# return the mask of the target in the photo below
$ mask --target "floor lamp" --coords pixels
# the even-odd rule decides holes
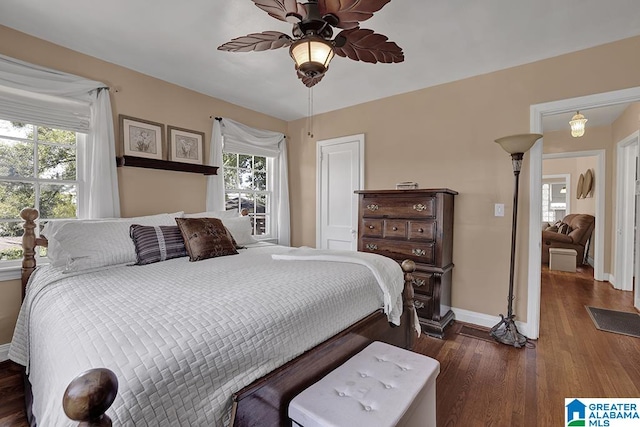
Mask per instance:
[[[501,321],[490,330],[490,335],[499,342],[519,348],[523,347],[527,340],[525,336],[518,332],[514,319],[513,308],[513,300],[514,276],[516,241],[517,217],[519,185],[519,177],[524,155],[542,135],[540,134],[519,134],[503,137],[495,140],[505,151],[511,155],[515,180],[512,223],[511,251],[508,304],[508,309],[506,317],[500,314]]]

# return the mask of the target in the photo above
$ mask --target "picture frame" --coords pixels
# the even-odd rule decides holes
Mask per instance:
[[[164,124],[124,115],[119,115],[120,137],[120,144],[123,151],[123,155],[160,160],[164,160]]]
[[[201,165],[204,164],[204,152],[203,148],[205,136],[204,132],[195,131],[168,125],[168,160],[176,162],[195,164]]]

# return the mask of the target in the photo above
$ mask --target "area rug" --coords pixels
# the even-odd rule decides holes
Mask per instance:
[[[469,326],[465,325],[462,325],[458,333],[459,334],[465,336],[482,340],[490,342],[497,343],[489,334],[489,329],[482,329]]]
[[[640,315],[633,312],[628,312],[585,306],[597,329],[604,331],[627,335],[640,338]]]

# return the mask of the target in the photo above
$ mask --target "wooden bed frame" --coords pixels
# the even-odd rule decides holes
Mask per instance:
[[[407,260],[402,263],[405,278],[403,312],[400,328],[390,324],[383,312],[379,310],[251,384],[233,395],[233,403],[231,425],[240,427],[249,426],[291,426],[287,411],[289,402],[299,393],[353,356],[374,341],[381,341],[408,349],[412,349],[417,335],[414,329],[414,315],[412,272],[416,269],[413,261]],[[105,413],[113,402],[117,393],[117,379],[111,371],[99,368],[83,372],[71,382],[64,395],[63,404],[65,412],[69,418],[80,422],[79,427],[105,427],[113,425]],[[22,276],[22,294],[24,299],[27,283],[36,266],[35,246],[46,247],[48,242],[45,237],[36,237],[35,230],[38,211],[32,208],[24,208],[20,214],[24,221]]]

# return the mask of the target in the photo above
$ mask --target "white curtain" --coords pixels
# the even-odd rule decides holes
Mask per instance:
[[[80,218],[120,217],[120,211],[115,158],[115,142],[112,115],[108,89],[104,83],[90,80],[70,74],[23,62],[0,54],[0,99],[11,100],[12,105],[0,103],[0,112],[11,120],[21,120],[38,125],[53,126],[87,133],[87,138],[79,138],[78,152],[86,169],[81,186],[79,213]],[[5,104],[7,111],[2,110]]]
[[[277,202],[275,213],[277,220],[277,234],[278,244],[290,246],[290,223],[287,154],[286,139],[284,134],[272,131],[256,129],[230,119],[223,118],[214,120],[209,155],[211,165],[219,167],[218,175],[208,177],[207,198],[207,210],[225,210],[224,185],[224,174],[222,158],[223,151],[234,152],[276,158],[277,162],[276,172],[278,185],[274,190],[274,197]]]

